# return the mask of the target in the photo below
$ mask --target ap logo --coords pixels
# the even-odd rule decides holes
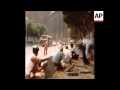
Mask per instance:
[[[104,12],[102,11],[94,11],[94,22],[103,22],[104,20]]]

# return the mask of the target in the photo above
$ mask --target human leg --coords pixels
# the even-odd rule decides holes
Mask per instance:
[[[80,55],[75,54],[74,57],[75,60],[78,60],[78,56]]]
[[[46,50],[46,56],[47,54],[47,48]]]
[[[57,63],[53,63],[56,69],[56,70],[60,70],[64,68],[62,66],[60,62],[59,64]]]
[[[82,44],[81,47],[83,58],[83,62],[84,64],[88,64],[88,61],[85,54],[85,48]]]
[[[71,59],[69,60],[70,66],[72,64],[72,60],[71,62],[72,59]]]
[[[60,62],[58,65],[57,63],[57,66],[58,70],[62,70],[63,68]]]

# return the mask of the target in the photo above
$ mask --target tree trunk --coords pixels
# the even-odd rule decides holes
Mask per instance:
[[[27,42],[28,40],[28,35],[27,37]]]
[[[34,38],[33,44],[35,44],[35,35]]]

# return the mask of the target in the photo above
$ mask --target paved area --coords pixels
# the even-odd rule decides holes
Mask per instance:
[[[50,46],[52,47],[48,47],[48,53],[47,57],[49,55],[53,55],[59,50],[58,47],[59,46]],[[28,57],[31,53],[32,55],[32,46],[28,46],[26,47],[25,48],[25,56]],[[44,47],[40,46],[39,45],[39,49],[40,49],[37,57],[39,58],[46,57],[45,55],[44,57]],[[79,57],[82,57],[82,54],[80,50],[80,54]],[[65,49],[64,48],[64,50],[65,50]]]
[[[58,50],[58,46],[50,46],[52,47],[48,47],[48,55],[47,56],[52,54],[56,52]],[[32,54],[32,46],[28,46],[26,47],[25,48],[25,57],[26,55],[25,59],[26,58],[31,54]],[[38,56],[36,57],[40,58],[44,57],[44,47],[40,46],[39,45],[39,49]]]

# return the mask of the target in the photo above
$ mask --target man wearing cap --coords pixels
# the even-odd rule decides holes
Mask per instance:
[[[25,64],[25,74],[26,74],[25,78],[28,79],[35,79],[36,77],[35,76],[36,72],[40,72],[41,70],[47,66],[47,64],[46,63],[39,67],[38,63],[39,59],[37,57],[39,49],[38,46],[34,46],[33,49],[33,54],[28,57]],[[41,62],[43,62],[50,59],[51,57],[43,59],[40,59]]]
[[[60,70],[63,69],[62,65],[61,64],[62,58],[63,60],[65,56],[63,52],[63,46],[61,46],[58,48],[61,50],[57,52],[55,56],[53,56],[52,61],[54,65],[56,68],[56,70]]]

